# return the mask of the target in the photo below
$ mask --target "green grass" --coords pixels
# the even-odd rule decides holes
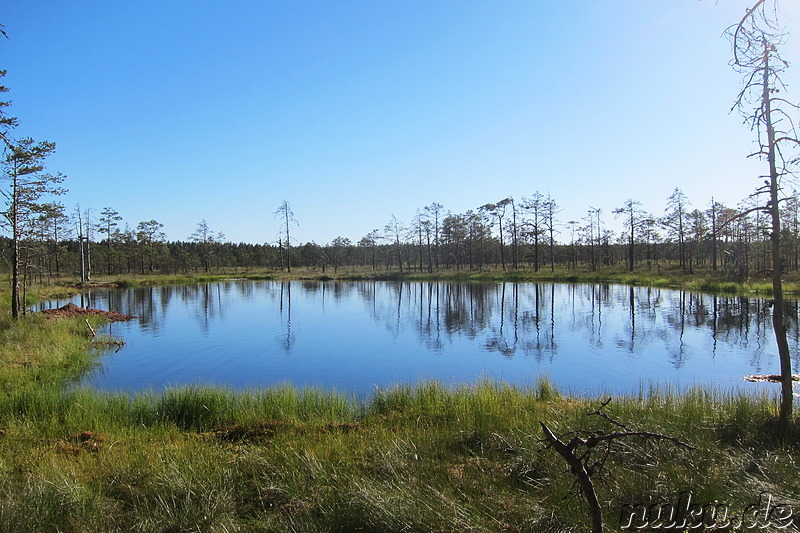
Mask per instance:
[[[586,511],[579,498],[570,498],[572,479],[561,459],[541,443],[540,420],[562,433],[578,429],[616,429],[603,419],[585,416],[597,407],[599,399],[562,396],[545,380],[529,390],[487,382],[452,389],[436,382],[384,390],[361,402],[333,393],[283,387],[237,393],[218,388],[187,388],[133,397],[54,388],[28,389],[0,396],[0,530],[29,531],[503,531],[547,531],[587,526]],[[781,441],[773,437],[774,401],[697,388],[680,394],[656,389],[638,396],[614,398],[607,411],[633,428],[669,434],[695,445],[695,451],[631,440],[612,454],[604,478],[597,486],[610,525],[625,503],[666,501],[689,489],[697,501],[727,501],[732,508],[744,509],[763,489],[793,505],[800,505],[795,459],[800,445],[796,437]]]
[[[88,338],[88,329],[84,320],[48,320],[40,315],[34,314],[23,317],[15,324],[8,313],[0,311],[0,390],[5,391],[63,384],[67,380],[81,375],[93,365],[97,358],[98,352],[93,348],[95,344]],[[88,320],[95,329],[99,322],[95,317]],[[102,339],[97,339],[97,345],[102,344]]]

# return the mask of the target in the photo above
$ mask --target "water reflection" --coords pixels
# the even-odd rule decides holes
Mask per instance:
[[[748,297],[708,295],[676,290],[603,284],[398,282],[230,281],[218,283],[136,288],[125,290],[97,289],[82,296],[85,304],[139,316],[130,326],[114,325],[112,332],[125,337],[127,358],[140,358],[137,346],[145,347],[141,357],[157,357],[171,383],[220,380],[220,358],[225,359],[226,384],[263,384],[281,381],[330,384],[338,374],[347,389],[353,380],[365,383],[412,381],[418,377],[476,378],[497,373],[509,381],[530,380],[537,371],[573,385],[599,383],[612,388],[638,380],[663,379],[685,382],[724,378],[736,379],[747,373],[773,371],[777,368],[769,309],[766,301]],[[787,301],[789,336],[798,362],[798,301]],[[106,378],[119,360],[104,362]],[[276,354],[293,355],[291,364]],[[136,373],[131,363],[126,371]],[[150,386],[163,386],[151,380]]]
[[[280,285],[280,295],[279,306],[280,314],[285,322],[285,336],[281,336],[281,346],[287,353],[291,352],[295,339],[293,332],[292,334],[291,317],[291,311],[292,307],[291,298],[291,289],[292,283],[284,280]],[[324,292],[323,294],[323,303],[324,301]]]
[[[373,316],[385,322],[388,328],[397,333],[404,324],[416,324],[415,330],[430,350],[441,350],[444,346],[443,337],[464,336],[472,339],[481,336],[484,350],[512,357],[519,352],[539,358],[551,358],[560,350],[556,341],[557,323],[571,335],[585,338],[586,344],[602,349],[610,342],[631,354],[646,350],[656,342],[666,347],[672,365],[677,369],[682,368],[693,344],[687,343],[686,335],[707,332],[711,340],[708,353],[714,358],[721,343],[734,346],[751,355],[750,364],[760,371],[765,348],[772,344],[771,312],[767,303],[759,299],[736,296],[722,296],[646,287],[625,287],[610,285],[568,285],[525,283],[502,283],[494,285],[431,283],[398,283],[377,288],[372,284],[358,291],[369,304]],[[798,301],[789,301],[786,306],[789,337],[798,345]],[[377,299],[384,302],[392,301],[378,294],[381,290],[393,292],[396,306],[393,310],[375,303]],[[403,303],[404,291],[407,302]]]

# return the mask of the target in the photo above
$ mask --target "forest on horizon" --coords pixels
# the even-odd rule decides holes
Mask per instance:
[[[628,199],[611,214],[591,207],[581,221],[559,219],[560,207],[552,197],[536,193],[517,202],[511,197],[455,215],[436,202],[419,209],[412,221],[404,222],[392,215],[384,228],[372,230],[356,242],[340,236],[327,243],[295,242],[291,232],[297,223],[288,202],[281,203],[275,215],[282,228],[275,241],[257,244],[229,242],[203,219],[187,240],[167,241],[162,224],[154,220],[144,221],[131,228],[113,208],[76,210],[70,216],[59,202],[44,203],[41,210],[25,220],[22,250],[26,277],[31,281],[63,276],[82,276],[90,279],[92,275],[211,273],[226,268],[290,270],[294,267],[312,268],[322,273],[357,267],[374,271],[433,272],[442,270],[529,269],[536,271],[563,268],[593,270],[614,265],[659,272],[662,265],[676,265],[689,274],[697,268],[724,272],[732,279],[741,280],[770,269],[768,219],[760,209],[745,214],[754,201],[750,197],[734,208],[711,200],[705,209],[695,208],[679,188],[666,201],[662,217],[643,211],[637,201]],[[788,271],[800,270],[800,197],[796,192],[784,203],[782,251],[784,265]],[[0,270],[9,270],[12,239],[0,236]],[[614,232],[611,224],[625,228]]]

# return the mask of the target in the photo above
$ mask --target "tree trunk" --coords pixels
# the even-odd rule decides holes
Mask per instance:
[[[634,230],[635,226],[634,221],[633,205],[631,205],[630,212],[630,236],[629,259],[629,271],[632,272],[634,271],[634,265],[635,253],[634,249],[635,239]]]
[[[712,261],[712,267],[713,271],[717,272],[717,222],[716,205],[712,196],[712,199]]]
[[[588,506],[592,523],[592,533],[604,533],[604,527],[601,507],[590,476],[586,469],[579,458],[575,454],[571,448],[555,436],[549,428],[544,423],[540,422],[547,441],[565,460],[569,464],[572,474],[575,476],[577,484],[583,494]]]
[[[86,276],[85,265],[86,267],[84,252],[84,246],[83,242],[84,238],[83,233],[82,216],[81,218],[80,208],[78,208],[78,237],[79,251],[80,263],[81,283],[85,283],[87,279]]]
[[[498,217],[498,222],[500,238],[500,255],[503,272],[506,270],[506,265],[504,251],[504,239],[503,234],[502,217]]]
[[[13,256],[12,261],[13,265],[12,272],[12,316],[15,320],[19,318],[20,306],[20,248],[19,225],[18,216],[14,208],[13,219]]]
[[[769,73],[770,47],[769,43],[765,38],[764,43],[764,61],[762,101],[764,108],[764,116],[767,133],[768,161],[770,173],[769,189],[770,197],[768,206],[771,217],[771,233],[770,238],[771,244],[773,299],[773,327],[778,348],[781,372],[781,387],[780,418],[781,425],[786,428],[792,419],[793,395],[791,361],[784,318],[784,301],[782,283],[782,269],[780,253],[780,214],[778,198],[778,184],[777,157],[775,143],[775,133],[771,117],[771,94],[769,82]]]

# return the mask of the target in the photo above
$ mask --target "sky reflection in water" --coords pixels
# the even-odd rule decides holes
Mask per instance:
[[[73,302],[139,316],[134,322],[110,324],[101,332],[125,339],[125,348],[104,357],[99,368],[85,377],[83,383],[98,389],[118,391],[159,390],[172,385],[211,384],[247,388],[289,383],[299,387],[319,386],[362,395],[376,388],[434,378],[448,384],[470,383],[486,378],[524,385],[534,384],[540,375],[549,377],[563,392],[635,392],[652,382],[688,385],[696,383],[770,390],[768,385],[745,384],[741,379],[746,374],[779,372],[768,307],[762,299],[706,295],[674,290],[610,285],[530,283],[469,284],[440,282],[329,282],[229,281],[216,283],[116,290],[99,289]],[[790,301],[789,341],[798,353],[797,301]]]

